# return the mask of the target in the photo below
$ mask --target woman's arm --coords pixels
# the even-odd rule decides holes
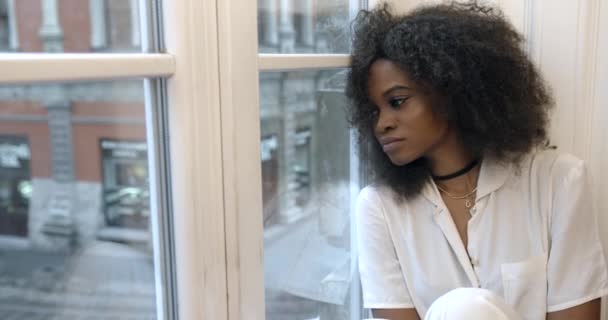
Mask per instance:
[[[375,318],[378,318],[390,320],[420,320],[419,316],[414,308],[409,308],[407,309],[372,309],[372,313]]]
[[[601,317],[601,299],[596,299],[589,302],[567,309],[549,313],[547,315],[547,320],[599,320]]]
[[[592,192],[586,167],[583,161],[572,156],[562,155],[555,162],[552,169],[554,178],[552,211],[550,219],[550,237],[549,256],[547,266],[548,293],[547,298],[547,319],[553,320],[568,319],[587,319],[600,320],[600,306],[599,297],[608,294],[608,275],[598,230],[597,212],[593,206]]]
[[[391,310],[414,309],[414,304],[409,294],[401,268],[385,217],[380,197],[371,187],[367,187],[361,191],[357,201],[357,213],[356,217],[358,249],[358,258],[362,289],[364,306],[373,310]],[[408,320],[418,318],[402,318]],[[394,317],[389,319],[402,320]]]

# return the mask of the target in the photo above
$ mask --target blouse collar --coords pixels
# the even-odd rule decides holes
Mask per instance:
[[[481,199],[502,187],[510,176],[513,170],[513,165],[508,163],[502,163],[491,158],[484,158],[481,164],[477,187],[477,200]],[[422,195],[436,206],[440,206],[443,202],[439,192],[434,181],[431,180],[430,183],[426,183],[422,191]]]

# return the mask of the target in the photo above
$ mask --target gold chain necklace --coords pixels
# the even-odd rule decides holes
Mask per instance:
[[[473,202],[468,198],[472,195],[477,191],[477,187],[468,193],[464,195],[459,196],[455,196],[443,189],[438,185],[436,185],[439,190],[449,197],[453,199],[458,200],[466,199],[465,202],[465,207],[468,209],[472,208]]]
[[[471,200],[470,197],[474,195],[478,189],[477,186],[474,189],[467,193],[463,195],[454,195],[450,193],[446,190],[442,188],[437,184],[436,185],[437,189],[450,198],[456,200],[460,200],[465,199],[465,207],[466,209],[470,209],[473,205],[475,201],[475,199]],[[470,184],[468,172],[469,171],[473,168],[479,163],[478,161],[474,161],[470,167],[465,171],[466,177],[466,186],[470,188]]]

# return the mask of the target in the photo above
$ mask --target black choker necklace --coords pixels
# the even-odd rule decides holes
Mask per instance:
[[[475,159],[477,160],[472,161],[469,165],[462,169],[458,171],[448,175],[438,176],[432,175],[432,178],[439,181],[452,179],[467,173],[468,172],[478,165],[479,161],[479,159]]]

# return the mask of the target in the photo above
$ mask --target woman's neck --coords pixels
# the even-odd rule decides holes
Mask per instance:
[[[437,145],[426,157],[431,172],[433,176],[444,176],[452,174],[470,165],[476,158],[465,147],[457,134],[449,133],[441,144]],[[467,192],[476,186],[477,177],[479,172],[479,165],[478,165],[463,175],[450,179],[439,182],[444,188],[457,193]]]

